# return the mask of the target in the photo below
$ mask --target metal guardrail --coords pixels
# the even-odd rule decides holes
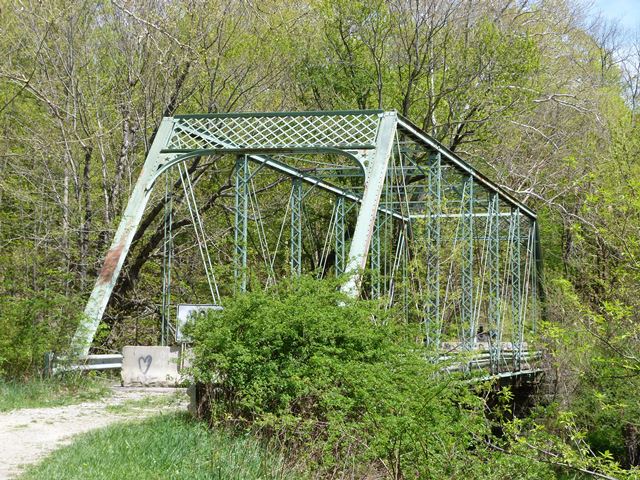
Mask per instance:
[[[502,351],[499,360],[498,367],[499,373],[512,374],[516,374],[520,371],[532,369],[531,364],[542,358],[542,352],[525,350],[520,353],[519,359],[521,363],[519,369],[512,369],[517,352],[511,351]],[[481,352],[461,361],[454,362],[443,369],[446,373],[459,372],[468,372],[474,370],[482,370],[491,367],[491,353]],[[440,361],[449,361],[455,359],[457,355],[440,355]]]
[[[123,358],[122,354],[97,354],[82,356],[74,358],[69,358],[61,356],[57,356],[52,352],[46,352],[44,362],[44,372],[46,376],[52,376],[58,373],[72,371],[86,371],[99,370],[118,369],[122,368],[122,362]]]
[[[72,359],[62,356],[57,356],[52,352],[46,352],[44,360],[44,370],[45,376],[51,376],[61,372],[74,371],[87,371],[117,369],[122,368],[123,354],[96,354],[83,356]],[[481,351],[465,360],[455,362],[445,367],[443,371],[447,373],[486,369],[491,366],[491,354]],[[520,360],[522,364],[521,370],[526,370],[531,368],[530,362],[534,362],[542,358],[542,352],[525,350],[521,353]],[[501,351],[499,366],[502,373],[509,373],[514,359],[514,351]],[[440,361],[444,362],[455,359],[458,355],[449,353],[440,356]],[[516,374],[517,371],[510,371]]]

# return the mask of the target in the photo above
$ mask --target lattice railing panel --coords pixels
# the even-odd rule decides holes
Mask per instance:
[[[194,150],[218,148],[222,147],[259,149],[264,148],[318,148],[329,147],[345,149],[374,147],[379,121],[379,113],[359,113],[357,114],[336,114],[229,116],[203,117],[178,117],[173,132],[166,149],[171,150]]]

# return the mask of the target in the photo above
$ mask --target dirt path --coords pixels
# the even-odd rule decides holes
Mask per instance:
[[[73,436],[126,419],[139,418],[163,411],[186,410],[187,404],[187,396],[183,390],[164,388],[133,388],[113,387],[113,395],[100,401],[83,403],[59,407],[22,409],[0,413],[0,480],[16,477],[25,465],[35,463],[53,450],[71,442]],[[176,392],[181,392],[180,396],[176,397]],[[163,396],[168,400],[163,403]],[[106,408],[119,405],[117,408]],[[148,398],[149,404],[145,409]]]

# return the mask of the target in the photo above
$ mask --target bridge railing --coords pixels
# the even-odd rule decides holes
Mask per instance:
[[[81,356],[73,358],[58,356],[52,352],[46,352],[44,359],[44,375],[50,377],[62,372],[79,371],[90,371],[116,369],[122,368],[122,354],[96,354]]]

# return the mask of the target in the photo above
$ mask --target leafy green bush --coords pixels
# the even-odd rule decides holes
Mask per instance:
[[[489,465],[487,458],[496,454],[487,450],[484,439],[491,432],[484,417],[481,399],[449,377],[439,374],[440,367],[427,360],[416,342],[418,330],[397,321],[393,311],[386,311],[374,303],[352,300],[339,293],[335,283],[302,278],[270,292],[255,292],[235,297],[225,304],[223,311],[211,313],[192,326],[195,348],[194,374],[196,381],[207,384],[211,421],[258,432],[294,452],[297,458],[310,464],[318,474],[360,477],[369,475],[396,478],[503,478],[520,462],[499,460]],[[540,468],[531,468],[531,478],[543,478]]]
[[[0,296],[0,361],[0,377],[11,378],[21,378],[28,377],[42,370],[44,363],[44,353],[48,351],[65,351],[68,347],[71,335],[77,325],[81,308],[73,298],[50,292],[30,292],[28,298]]]

